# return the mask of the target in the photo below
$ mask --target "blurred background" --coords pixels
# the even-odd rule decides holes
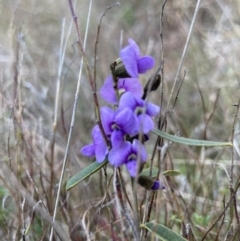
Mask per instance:
[[[48,240],[52,214],[69,131],[80,65],[81,57],[76,43],[77,37],[67,1],[37,0],[2,1],[0,3],[0,164],[0,232],[1,240],[21,240],[24,229],[30,227],[25,240]],[[172,106],[181,82],[184,78],[175,107],[167,119],[167,132],[190,138],[220,141],[229,141],[232,137],[232,128],[236,107],[240,94],[240,6],[238,0],[202,0],[190,42],[170,107]],[[99,38],[97,58],[97,88],[99,89],[110,72],[109,66],[119,55],[120,49],[126,45],[129,38],[134,39],[141,49],[141,53],[153,56],[157,62],[155,68],[139,78],[143,85],[159,66],[164,55],[163,98],[162,113],[164,113],[172,88],[197,2],[190,0],[167,1],[163,15],[163,53],[160,40],[162,6],[163,1],[121,0],[119,5],[109,10],[103,18]],[[198,148],[174,144],[170,149],[165,161],[165,169],[176,169],[181,171],[181,175],[167,179],[172,189],[181,194],[177,203],[170,202],[171,194],[162,195],[159,205],[165,209],[159,222],[181,233],[181,221],[191,224],[196,240],[200,239],[214,221],[223,206],[222,199],[230,196],[228,174],[232,156],[235,160],[234,181],[239,180],[239,157],[237,152],[231,155],[231,148]],[[64,187],[61,194],[57,228],[72,240],[86,240],[80,221],[85,211],[90,208],[89,228],[96,235],[95,240],[110,240],[110,230],[103,228],[110,223],[107,217],[107,207],[96,215],[98,209],[94,205],[102,198],[104,186],[97,181],[104,179],[104,174],[100,172],[87,181],[80,184],[68,193]],[[64,180],[65,186],[68,179],[93,161],[80,155],[80,148],[91,141],[91,130],[95,122],[94,107],[91,90],[85,70],[83,72],[74,127]],[[108,0],[93,1],[91,12],[86,50],[86,55],[92,71],[94,64],[94,51],[99,20],[108,7],[117,2]],[[82,39],[85,33],[90,0],[76,1],[76,13]],[[229,221],[223,227],[219,235],[222,239],[230,229],[231,224],[236,225],[233,212],[229,212]],[[161,93],[160,89],[150,95],[151,101],[160,105]],[[156,138],[154,135],[146,146],[151,154]],[[214,240],[218,229],[212,231],[206,240]],[[144,190],[138,189],[139,198],[144,198]],[[234,131],[239,134],[239,117]],[[56,111],[56,98],[59,92],[58,107]],[[57,113],[57,122],[54,126],[54,114]],[[236,141],[239,146],[239,135],[236,134]],[[55,234],[55,240],[64,240]],[[223,168],[212,163],[222,163]],[[57,92],[58,79],[61,89]],[[61,51],[63,45],[67,48],[65,52]],[[98,230],[92,225],[98,225]],[[99,98],[101,104],[105,103]]]

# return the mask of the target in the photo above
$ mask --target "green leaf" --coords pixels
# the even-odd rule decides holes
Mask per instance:
[[[138,175],[143,176],[149,176],[150,172],[150,168],[145,168],[147,169],[143,169],[142,172]],[[153,166],[152,169],[152,173],[151,177],[156,177],[158,172],[158,167]]]
[[[207,147],[214,146],[232,146],[232,143],[230,142],[217,142],[213,141],[199,140],[186,138],[173,135],[167,133],[159,130],[157,129],[153,129],[152,132],[153,133],[164,138],[173,142],[174,142],[187,145],[194,146],[209,146]]]
[[[176,170],[167,170],[163,172],[162,175],[169,176],[174,176],[181,175],[181,172]]]
[[[105,165],[106,165],[108,161],[106,159],[103,163],[94,162],[85,168],[83,169],[68,180],[66,188],[67,191],[76,185],[80,182],[89,177],[100,169]]]
[[[159,238],[164,241],[187,241],[187,240],[178,234],[174,232],[168,228],[160,224],[158,224],[154,222],[147,222],[149,223],[141,224],[140,226],[141,228],[145,228],[156,235]]]

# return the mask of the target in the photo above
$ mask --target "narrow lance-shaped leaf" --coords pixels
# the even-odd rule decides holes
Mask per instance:
[[[150,168],[145,168],[147,169],[143,169],[139,175],[142,176],[149,176],[150,172]],[[153,166],[152,169],[151,177],[156,177],[158,173],[158,169],[159,171],[158,167]]]
[[[85,168],[83,169],[68,180],[66,188],[67,191],[76,185],[80,182],[89,177],[100,169],[105,165],[106,165],[108,161],[107,160],[101,163],[95,162],[94,162]]]
[[[177,170],[165,170],[162,174],[162,175],[167,176],[176,176],[181,175],[181,172]]]
[[[140,226],[141,228],[145,228],[156,235],[159,238],[164,241],[187,241],[187,240],[178,234],[166,227],[160,224],[154,223],[156,222],[147,222],[149,223],[141,224]]]
[[[206,147],[215,146],[232,146],[232,143],[230,142],[219,142],[213,141],[199,140],[187,138],[177,136],[173,135],[167,133],[157,129],[153,129],[152,132],[153,133],[164,138],[173,142],[187,145],[194,146],[208,146]]]

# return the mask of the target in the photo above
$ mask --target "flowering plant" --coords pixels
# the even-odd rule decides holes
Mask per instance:
[[[155,61],[151,56],[140,56],[140,51],[133,39],[128,39],[129,45],[124,48],[120,51],[120,58],[111,65],[112,72],[112,76],[107,77],[100,91],[101,97],[110,104],[113,104],[113,108],[105,106],[100,108],[100,118],[103,129],[102,133],[98,125],[93,128],[92,135],[92,143],[82,147],[81,152],[84,155],[90,157],[95,156],[98,163],[102,163],[106,158],[112,166],[117,167],[125,165],[131,177],[136,177],[141,167],[147,160],[147,152],[144,144],[146,138],[141,139],[140,137],[148,134],[154,127],[154,123],[153,118],[159,114],[160,110],[159,106],[142,99],[143,95],[143,88],[137,76],[146,72],[154,67]],[[153,181],[152,185],[154,190],[161,188],[162,190],[164,185],[160,185]]]
[[[97,91],[96,83],[97,49],[102,17],[98,26],[97,38],[95,43],[94,58],[94,69],[92,73],[81,43],[81,39],[75,13],[72,14],[75,23],[78,36],[78,45],[84,60],[89,83],[91,87],[95,109],[96,124],[92,131],[92,143],[81,148],[81,153],[88,157],[95,157],[95,161],[83,168],[68,180],[66,189],[69,190],[105,166],[104,171],[99,174],[99,190],[96,189],[96,185],[91,186],[89,193],[95,197],[86,203],[84,195],[81,201],[87,209],[82,215],[81,226],[78,232],[84,231],[86,235],[86,240],[101,239],[122,240],[144,240],[153,239],[152,235],[155,235],[157,239],[182,241],[188,239],[195,240],[189,225],[185,225],[198,210],[193,207],[187,215],[183,215],[189,207],[188,198],[185,194],[189,189],[191,182],[199,179],[199,175],[193,176],[192,170],[197,173],[197,165],[193,164],[190,169],[186,168],[190,182],[185,178],[183,183],[179,183],[183,178],[174,181],[174,176],[182,174],[175,169],[174,155],[169,154],[171,147],[177,143],[183,145],[196,146],[200,148],[213,146],[217,147],[230,146],[234,149],[233,142],[235,135],[232,130],[232,142],[220,142],[204,140],[199,140],[182,137],[177,125],[172,126],[168,121],[170,114],[174,111],[186,74],[185,70],[182,81],[180,76],[199,5],[198,1],[184,49],[169,97],[162,87],[160,94],[160,107],[164,106],[165,111],[159,115],[161,109],[156,105],[149,102],[147,98],[150,92],[158,88],[162,77],[164,81],[165,51],[163,33],[164,7],[167,1],[163,1],[160,30],[161,63],[156,72],[143,88],[138,77],[154,67],[156,61],[150,56],[142,56],[138,46],[132,39],[128,40],[128,45],[121,50],[118,58],[110,65],[111,75],[106,76],[103,86]],[[148,162],[147,140],[152,137],[148,133],[150,132],[158,136],[154,146],[149,167]],[[156,195],[155,190],[165,190],[164,184],[154,179],[159,177],[168,177],[164,180],[169,186],[166,191],[167,195]],[[125,176],[122,176],[122,166],[127,169],[127,173],[131,178],[132,190],[125,186]],[[237,188],[233,190],[233,178],[229,178],[230,196],[232,200],[236,199]],[[174,225],[181,226],[182,236],[160,223],[163,222],[175,229]],[[104,107],[99,107],[98,94],[108,103]],[[135,187],[139,184],[147,190],[152,190],[155,192],[139,192]],[[224,226],[220,224],[216,239],[222,235]],[[190,201],[190,207],[196,206],[191,203],[193,199],[198,202],[194,192]],[[154,129],[154,119],[158,116],[158,127]],[[114,173],[109,177],[109,167],[113,167]],[[77,99],[76,97],[72,120],[73,124]],[[191,150],[191,158],[199,156],[199,148],[195,156]],[[218,219],[227,214],[229,207],[221,214]],[[211,231],[213,224],[204,235],[203,240]],[[179,222],[171,222],[173,216],[178,218]],[[236,113],[232,127],[234,129],[237,117]],[[236,205],[229,200],[233,211]],[[172,135],[166,132],[168,128],[174,133]],[[234,175],[232,166],[230,177]],[[59,186],[58,197],[60,194],[61,182]],[[215,214],[212,219],[216,225]],[[204,134],[206,134],[207,126],[204,127]],[[234,231],[235,238],[239,230]],[[179,155],[185,157],[184,151]],[[207,222],[201,226],[209,226]],[[66,167],[64,162],[62,171]],[[78,87],[75,95],[78,96]],[[199,194],[203,189],[201,185]],[[195,188],[197,183],[193,182]],[[88,187],[92,184],[88,182]]]

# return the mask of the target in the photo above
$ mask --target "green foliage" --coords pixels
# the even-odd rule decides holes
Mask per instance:
[[[160,174],[163,174],[161,175],[168,176],[176,176],[181,174],[181,172],[176,170],[166,170]],[[150,174],[150,168],[145,168],[147,169],[143,169],[141,173],[138,175],[143,176],[149,176]],[[152,172],[151,177],[156,177],[158,173],[159,169],[158,167],[153,166],[152,168]]]
[[[85,168],[83,169],[68,180],[66,187],[66,190],[69,190],[75,186],[82,181],[89,177],[96,172],[106,165],[108,161],[107,160],[102,163],[94,162]],[[163,172],[163,175],[168,176],[174,176],[182,174],[178,171],[174,170],[167,170]],[[143,170],[142,171],[139,175],[142,176],[149,176],[150,172],[150,168],[147,168]],[[153,166],[152,169],[152,173],[151,177],[156,177],[158,173],[158,168]]]
[[[173,142],[186,145],[193,146],[204,146],[208,147],[219,146],[232,146],[232,143],[230,142],[218,142],[212,141],[198,140],[187,138],[177,136],[169,134],[160,130],[156,129],[155,129],[151,132],[166,139]]]
[[[164,241],[186,241],[186,239],[181,236],[168,228],[167,227],[160,224],[156,224],[155,222],[150,222],[140,225],[140,227],[145,228],[156,235],[159,238]]]
[[[167,176],[176,176],[181,175],[181,172],[176,170],[167,170],[163,172],[162,175]]]
[[[34,232],[36,236],[36,237],[40,238],[42,234],[43,230],[42,219],[41,221],[40,217],[36,216],[35,217],[32,223],[32,227],[30,227]]]
[[[142,176],[140,175],[145,176],[149,176],[150,174],[150,168],[145,168],[147,169],[143,169],[142,172],[138,175]],[[159,168],[158,168],[154,166],[152,168],[152,173],[151,177],[156,177],[158,172]]]
[[[85,168],[83,169],[68,180],[66,187],[66,190],[69,190],[75,186],[80,182],[84,180],[89,177],[100,169],[107,164],[108,161],[106,159],[104,162],[100,163],[96,162],[96,161],[91,164]]]
[[[8,200],[11,199],[11,198],[8,193],[6,189],[4,187],[0,186],[0,200],[1,204],[0,209],[0,226],[5,225],[5,220],[8,219],[9,214],[10,216],[11,211],[13,208],[13,206],[12,206],[10,201]]]
[[[199,214],[195,212],[195,213],[192,214],[193,220],[195,224],[202,226],[207,226],[209,224],[210,216],[208,215],[204,215],[204,216]]]
[[[123,14],[122,18],[121,18],[123,22],[127,25],[131,25],[130,26],[134,24],[135,21],[134,10],[128,6],[125,9],[124,7],[122,14]]]

